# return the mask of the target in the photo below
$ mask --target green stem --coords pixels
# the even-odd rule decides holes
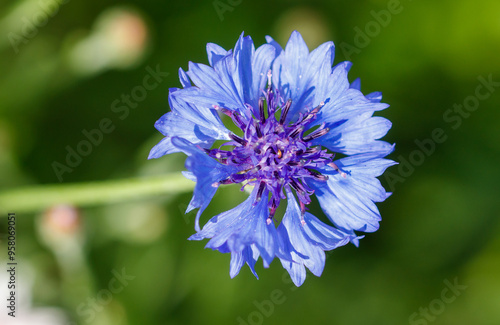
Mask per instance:
[[[57,204],[70,204],[78,206],[93,206],[103,204],[126,201],[148,197],[189,192],[194,188],[195,183],[183,177],[180,173],[160,176],[98,182],[79,183],[64,185],[40,185],[0,192],[0,209],[7,209],[8,212],[34,212],[41,211]]]

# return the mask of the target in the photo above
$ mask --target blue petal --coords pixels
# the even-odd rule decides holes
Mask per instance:
[[[181,99],[179,95],[190,88],[180,89],[174,88],[170,90],[169,101],[172,111],[164,115],[155,123],[155,127],[165,136],[151,151],[148,158],[158,158],[164,155],[180,151],[177,147],[172,144],[172,137],[176,136],[185,139],[191,143],[205,147],[210,147],[215,140],[221,140],[228,139],[229,130],[225,128],[220,119],[211,109],[197,105],[188,103]]]
[[[355,79],[350,85],[350,88],[357,89],[357,90],[361,90],[361,82],[360,78]]]
[[[239,171],[234,166],[224,165],[210,157],[195,145],[184,139],[176,137],[172,137],[172,144],[187,155],[189,156],[186,160],[186,167],[196,178],[196,183],[192,199],[187,210],[189,211],[195,208],[199,208],[196,216],[195,225],[195,229],[199,232],[199,218],[204,210],[210,202],[218,188],[218,182]]]
[[[181,68],[179,68],[179,77],[181,84],[184,88],[192,86],[191,85],[191,83],[185,71]]]
[[[241,252],[231,252],[230,273],[230,277],[233,278],[240,272],[242,266],[246,263],[256,278],[258,279],[258,276],[256,272],[254,267],[259,255],[258,249],[253,245],[247,247]]]
[[[236,44],[233,52],[226,52],[221,48],[214,44],[207,46],[210,61],[213,67],[200,64],[190,63],[188,74],[197,88],[182,94],[185,100],[209,106],[217,105],[232,110],[237,110],[245,116],[249,116],[247,104],[256,112],[258,108],[258,99],[261,95],[267,80],[267,74],[275,57],[275,50],[272,45],[264,44],[256,50],[250,36],[244,37],[243,33]]]
[[[350,63],[346,63],[339,66],[332,73],[332,65],[334,58],[334,44],[331,42],[324,43],[310,53],[302,38],[298,32],[293,32],[285,49],[275,60],[273,64],[273,83],[278,89],[281,95],[286,99],[292,99],[292,105],[290,109],[288,121],[297,119],[297,113],[310,110],[316,106],[321,102],[325,102],[339,97],[341,93],[349,87],[347,80],[347,72],[350,67]],[[344,75],[339,78],[338,71],[343,70]]]
[[[309,240],[317,245],[326,251],[332,250],[336,248],[344,245],[348,243],[353,238],[357,237],[354,233],[341,230],[335,228],[325,224],[313,215],[309,213],[305,213],[304,219],[305,225],[303,228],[304,233],[308,236]]]
[[[329,74],[327,78],[323,80],[323,84],[316,89],[316,106],[321,101],[325,102],[325,106],[322,108],[322,112],[326,112],[332,109],[342,98],[347,96],[349,99],[353,96],[349,93],[345,94],[349,89],[349,84],[347,75],[349,70],[351,66],[351,62],[345,61],[339,63],[331,69],[327,69]]]
[[[265,36],[267,43],[273,46],[274,47],[276,52],[275,53],[277,57],[282,51],[283,50],[280,44],[275,41],[271,36]]]
[[[393,124],[390,121],[382,117],[372,117],[373,112],[367,112],[350,118],[340,123],[331,124],[327,123],[330,130],[327,134],[313,141],[313,144],[323,146],[334,152],[342,153],[347,155],[351,155],[376,151],[383,151],[393,146],[387,142],[376,140],[384,137]]]
[[[318,125],[322,123],[334,123],[343,120],[355,117],[361,114],[382,110],[390,106],[383,103],[373,102],[368,99],[358,90],[352,88],[348,88],[342,91],[338,90],[332,90],[328,96],[327,94],[329,100],[322,109],[318,115],[315,125]]]
[[[302,67],[302,64],[309,54],[309,50],[306,44],[301,35],[298,31],[293,31],[285,47],[285,52],[289,63],[291,63],[289,69],[298,69]],[[298,75],[295,71],[294,75]]]
[[[348,243],[351,237],[344,232],[327,225],[323,223],[311,214],[307,213],[301,221],[301,211],[291,191],[287,190],[288,204],[287,209],[278,230],[278,235],[284,242],[286,248],[290,251],[293,261],[284,260],[280,258],[283,266],[289,272],[294,283],[299,287],[305,279],[305,266],[316,276],[320,276],[324,268],[325,260],[324,250],[331,250]]]
[[[302,285],[306,278],[306,272],[304,264],[301,263],[297,263],[281,260],[282,265],[288,272],[294,284],[298,287]]]
[[[391,153],[394,149],[394,145],[387,150],[383,152],[372,152],[346,157],[335,161],[335,163],[339,168],[344,169],[356,170],[357,173],[377,177],[384,173],[385,169],[398,163],[391,160],[385,159],[381,159]]]
[[[194,123],[212,130],[212,132],[217,133],[217,139],[228,139],[227,137],[228,131],[223,124],[218,115],[212,106],[207,106],[199,105],[196,103],[184,101],[182,97],[183,93],[189,93],[194,87],[190,87],[183,89],[170,89],[169,102],[173,112]]]
[[[374,92],[367,94],[365,97],[369,100],[374,103],[380,103],[382,99],[382,93],[380,92]]]
[[[165,137],[167,138],[164,138],[157,144],[152,148],[148,156],[148,159],[153,159],[158,158],[171,153],[178,152],[177,148],[174,147],[171,142],[171,138],[169,137]]]
[[[255,270],[255,266],[256,262],[260,255],[259,252],[258,248],[254,245],[250,245],[250,246],[245,248],[243,252],[243,254],[245,261],[256,278],[258,279],[258,276]]]
[[[254,245],[263,259],[264,267],[268,267],[272,261],[278,249],[279,242],[277,236],[276,229],[273,223],[267,224],[266,220],[269,214],[267,204],[267,195],[265,192],[261,201],[254,205],[257,189],[254,189],[251,195],[242,203],[236,207],[228,211],[222,213],[209,220],[202,230],[191,236],[189,240],[200,240],[206,238],[211,238],[206,247],[218,250],[226,245],[231,252],[242,252],[248,247]]]
[[[252,57],[255,51],[255,48],[252,40],[250,36],[244,37],[242,34],[236,44],[234,50],[234,55],[232,64],[235,70],[232,75],[233,80],[239,94],[245,104],[249,104],[255,108],[257,108],[255,104],[252,100],[256,95],[252,86]]]
[[[233,278],[238,274],[241,268],[244,264],[245,263],[242,252],[232,252],[231,254],[230,267],[230,277]]]
[[[350,230],[340,229],[349,236],[350,236],[350,242],[357,247],[359,247],[359,243],[360,239],[364,238],[364,235],[358,236],[356,234],[353,230]]]
[[[184,177],[194,182],[196,182],[196,176],[191,172],[187,171],[183,171],[180,173],[182,173]],[[186,213],[189,212],[188,210]]]
[[[316,106],[321,102],[328,101],[330,97],[327,97],[323,94],[332,92],[330,88],[331,84],[329,81],[331,79],[332,65],[334,54],[334,46],[332,42],[328,42],[323,44],[309,54],[304,70],[299,76],[299,81],[297,90],[298,94],[301,90],[305,90],[296,101],[296,105],[292,107],[293,111],[289,114],[295,118],[297,118],[297,113],[304,113],[304,110],[309,110]]]
[[[179,116],[172,113],[167,113],[158,121],[167,122],[169,125],[168,129],[173,131],[169,134],[175,135],[200,146],[205,147],[210,147],[216,139],[211,136],[207,135],[205,130],[201,128],[197,125],[184,119]],[[153,147],[149,154],[148,159],[158,158],[167,154],[182,151],[172,144],[172,136],[167,136],[161,140],[158,144]]]
[[[220,46],[216,44],[212,43],[208,43],[206,47],[209,62],[212,67],[221,59],[231,53],[231,51],[227,51]]]
[[[315,96],[318,87],[326,86],[325,80],[331,72],[331,66],[333,61],[334,47],[333,42],[326,42],[310,53],[300,33],[294,30],[285,48],[275,60],[273,64],[273,83],[282,97],[286,100],[291,98],[292,102],[287,120],[289,121],[297,118],[296,114],[301,111],[311,109],[322,101],[326,99],[325,97],[319,99]]]
[[[234,55],[226,57],[213,67],[225,85],[238,95],[236,96],[242,104],[239,108],[244,109],[243,114],[247,111],[245,104],[248,104],[254,111],[255,115],[258,111],[258,98],[261,97],[267,81],[267,75],[275,56],[275,49],[271,45],[265,44],[255,50],[253,42],[249,36],[245,37],[241,35],[234,49]]]
[[[274,60],[276,51],[274,47],[266,44],[261,46],[256,50],[252,60],[252,91],[248,100],[252,107],[258,107],[258,98],[262,96],[268,80],[267,75],[268,71],[270,71],[272,61]]]
[[[304,267],[308,267],[315,276],[320,276],[324,267],[325,257],[324,251],[320,247],[309,242],[309,238],[304,234],[303,227],[300,220],[300,209],[292,194],[288,192],[288,204],[287,209],[281,223],[278,228],[278,233],[283,239],[290,251],[293,261],[288,261],[280,259],[284,268],[289,272],[294,282],[297,286],[301,285],[305,279],[305,272]]]
[[[352,65],[349,61],[339,63],[331,70],[334,57],[334,45],[330,42],[324,43],[309,54],[307,47],[298,32],[294,32],[291,37],[285,49],[275,60],[273,64],[273,83],[285,100],[291,97],[292,101],[288,120],[293,120],[297,118],[297,113],[312,109],[321,102],[326,103],[318,117],[316,125],[323,123],[334,123],[363,113],[386,109],[388,105],[379,103],[381,94],[375,93],[366,98],[359,90],[360,84],[358,79],[353,84],[349,84],[347,74]]]
[[[323,210],[330,220],[338,227],[349,231],[353,230],[367,232],[373,232],[378,229],[381,218],[378,210],[374,202],[379,202],[384,201],[387,197],[387,193],[376,177],[380,175],[388,167],[395,164],[393,161],[376,157],[373,153],[348,157],[335,161],[335,163],[345,175],[343,176],[334,169],[328,166],[318,170],[324,174],[331,174],[330,178],[325,182],[321,182],[313,180],[308,180],[307,184],[313,189]]]
[[[285,48],[275,60],[273,64],[273,74],[272,78],[273,84],[279,91],[280,95],[285,99],[292,99],[292,110],[297,99],[301,97],[305,90],[299,88],[298,85],[302,71],[305,67],[304,64],[307,60],[309,53],[307,46],[298,32],[294,31],[291,36]]]
[[[197,88],[192,90],[189,94],[186,93],[193,102],[200,102],[210,106],[217,104],[226,108],[240,111],[244,108],[244,104],[237,90],[233,84],[227,84],[227,79],[231,79],[232,76],[227,72],[222,72],[220,68],[216,71],[210,66],[189,62],[189,70],[187,73]],[[215,69],[221,66],[221,61],[230,60],[231,56],[227,56],[216,62]]]
[[[334,123],[351,118],[364,113],[377,111],[387,108],[387,104],[379,103],[381,98],[379,93],[374,93],[364,96],[359,89],[361,83],[357,79],[353,84],[349,84],[347,75],[353,63],[347,61],[337,64],[332,70],[331,66],[334,58],[334,45],[330,42],[325,43],[309,54],[300,34],[294,32],[291,37],[285,49],[275,60],[273,64],[273,83],[284,99],[292,98],[292,104],[288,117],[288,121],[297,119],[297,113],[311,110],[322,102],[325,103],[314,125],[318,125],[322,123]]]
[[[368,100],[372,102],[377,103],[381,102],[382,98],[382,93],[380,92],[374,92],[370,93],[365,96]],[[350,89],[351,88],[358,90],[361,90],[361,83],[360,78],[355,79],[350,85]]]

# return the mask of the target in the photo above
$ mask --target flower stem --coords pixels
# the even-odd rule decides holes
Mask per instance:
[[[92,206],[126,201],[149,197],[171,194],[177,194],[191,191],[194,187],[195,183],[176,173],[161,176],[136,178],[98,182],[80,183],[61,185],[55,184],[34,186],[0,192],[0,210],[6,209],[10,212],[35,212],[43,210],[57,204],[70,204],[78,206]]]

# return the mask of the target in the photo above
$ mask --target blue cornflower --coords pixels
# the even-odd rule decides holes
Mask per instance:
[[[210,66],[190,62],[188,72],[178,69],[182,88],[170,88],[169,103],[172,111],[161,117],[154,126],[166,137],[151,150],[149,158],[155,158],[175,152],[183,152],[187,155],[185,176],[197,182],[187,212],[198,207],[195,223],[196,233],[188,239],[195,240],[210,239],[206,246],[224,253],[231,253],[230,274],[234,278],[246,262],[256,277],[254,266],[260,255],[266,268],[277,256],[296,285],[300,286],[306,278],[305,266],[316,276],[321,276],[325,262],[325,252],[351,242],[357,246],[360,238],[355,232],[373,232],[378,229],[381,218],[375,203],[383,201],[389,196],[377,179],[394,162],[383,158],[393,151],[394,145],[379,140],[391,127],[390,121],[381,117],[373,117],[373,113],[389,106],[381,102],[381,93],[362,94],[359,79],[349,84],[347,75],[352,63],[342,62],[333,67],[334,47],[333,42],[326,42],[310,53],[300,33],[294,31],[284,49],[268,35],[267,43],[256,49],[250,37],[241,35],[234,49],[228,51],[217,45],[209,43],[207,49]],[[225,184],[239,184],[253,188],[250,195],[243,203],[210,219],[201,230],[199,223],[200,217],[219,187]],[[322,209],[334,226],[328,225],[306,211],[314,193]],[[241,130],[238,135],[228,130],[221,121],[224,114]],[[283,200],[287,200],[286,211],[280,223],[274,214]],[[219,148],[211,148],[216,140],[226,140]],[[335,159],[335,154],[341,154],[343,158]]]

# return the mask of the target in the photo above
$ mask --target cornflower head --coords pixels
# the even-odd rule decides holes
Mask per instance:
[[[233,49],[228,51],[217,45],[209,42],[207,49],[209,65],[189,63],[189,71],[179,70],[179,77],[183,88],[170,88],[169,101],[171,109],[156,122],[155,126],[165,137],[151,151],[149,158],[156,158],[175,152],[183,152],[187,155],[185,176],[197,183],[186,213],[198,207],[195,223],[196,233],[188,239],[195,240],[210,239],[205,247],[231,254],[230,276],[235,277],[246,262],[256,277],[255,263],[261,256],[265,268],[277,257],[298,287],[305,281],[307,267],[315,276],[320,276],[325,266],[325,252],[351,242],[357,246],[361,237],[355,232],[373,232],[378,229],[381,218],[375,203],[383,201],[389,196],[376,178],[395,162],[383,158],[393,151],[395,146],[380,140],[390,129],[391,123],[385,118],[373,116],[374,112],[387,108],[387,104],[381,103],[381,92],[365,95],[361,92],[359,78],[350,84],[347,75],[352,63],[342,62],[333,67],[334,47],[333,42],[326,42],[310,53],[300,33],[294,31],[284,49],[270,37],[266,37],[267,43],[255,49],[252,39],[242,34]],[[227,184],[240,184],[242,190],[246,187],[252,190],[250,196],[236,207],[211,218],[201,229],[199,223],[200,217],[219,187]],[[314,195],[332,225],[326,224],[306,210]],[[231,132],[222,122],[221,116],[228,116],[238,132]],[[286,210],[280,222],[276,215],[277,207],[286,200]],[[213,147],[216,140],[225,141],[220,147]]]

